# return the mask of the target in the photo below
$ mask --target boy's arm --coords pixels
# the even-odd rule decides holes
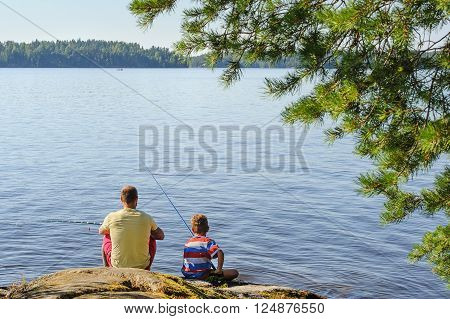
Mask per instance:
[[[221,274],[223,272],[224,258],[224,254],[222,250],[220,249],[219,249],[216,255],[218,259],[218,263],[217,268],[214,272],[218,274]]]

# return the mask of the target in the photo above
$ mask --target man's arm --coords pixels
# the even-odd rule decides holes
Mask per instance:
[[[164,231],[160,228],[158,227],[153,231],[151,231],[151,237],[156,240],[163,240],[165,237]]]
[[[111,215],[107,215],[104,220],[102,224],[99,228],[99,231],[98,231],[100,235],[108,235],[110,234],[109,223],[109,216]]]

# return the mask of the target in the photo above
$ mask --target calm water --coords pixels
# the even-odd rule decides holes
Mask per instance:
[[[46,222],[55,219],[101,222],[108,212],[119,209],[118,192],[123,184],[135,184],[140,192],[140,208],[149,212],[166,232],[166,241],[160,242],[153,270],[179,274],[182,247],[189,234],[147,172],[139,170],[139,125],[174,126],[180,123],[101,70],[83,69],[0,69],[0,200],[0,285],[70,267],[100,266],[100,237],[85,225]],[[378,222],[383,200],[362,198],[356,194],[354,181],[358,174],[369,168],[371,164],[352,155],[352,139],[346,139],[330,147],[323,143],[322,126],[308,132],[301,151],[309,169],[305,170],[297,163],[295,172],[248,172],[239,165],[238,147],[247,143],[250,149],[261,142],[250,137],[246,142],[235,135],[227,143],[235,146],[232,155],[238,163],[226,171],[226,140],[219,137],[213,146],[218,152],[217,171],[206,174],[195,168],[191,174],[173,171],[159,174],[158,178],[186,218],[195,212],[205,212],[210,218],[211,234],[226,251],[226,266],[239,268],[243,280],[281,284],[314,291],[331,297],[356,298],[450,298],[444,283],[431,273],[426,263],[408,264],[406,255],[414,243],[418,242],[425,231],[431,230],[445,219],[431,219],[415,215],[405,223],[383,227]],[[203,125],[263,125],[273,119],[272,124],[280,124],[277,116],[289,99],[274,101],[264,97],[262,87],[263,76],[280,76],[285,70],[248,70],[243,80],[233,88],[224,91],[217,83],[217,74],[206,70],[109,70],[113,75],[187,124],[197,128]],[[289,153],[286,143],[278,143],[268,156]],[[415,180],[415,187],[426,186],[430,178],[422,177]],[[163,162],[176,161],[177,154],[172,152]],[[181,138],[181,146],[191,143]]]

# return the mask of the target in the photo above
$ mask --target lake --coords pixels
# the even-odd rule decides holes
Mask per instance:
[[[423,234],[446,222],[442,215],[429,219],[417,213],[402,224],[380,226],[379,214],[383,207],[383,198],[364,198],[357,195],[355,181],[358,175],[371,167],[371,163],[353,155],[354,140],[346,138],[330,146],[324,142],[323,130],[327,128],[326,124],[305,131],[300,127],[296,128],[295,143],[302,151],[292,158],[292,140],[286,141],[278,115],[293,97],[274,100],[264,96],[263,81],[265,76],[276,77],[287,73],[281,69],[246,69],[243,80],[227,90],[217,81],[220,73],[202,69],[107,69],[0,69],[1,142],[0,147],[0,286],[70,267],[93,267],[101,265],[100,251],[101,238],[97,233],[97,226],[54,221],[78,221],[101,222],[108,213],[120,208],[119,193],[122,185],[131,184],[139,189],[139,208],[151,214],[166,234],[166,239],[158,244],[158,252],[152,270],[180,275],[183,245],[189,236],[189,232],[142,164],[149,165],[183,216],[188,220],[193,213],[202,212],[210,218],[210,234],[225,251],[225,266],[239,269],[244,281],[279,284],[309,290],[335,298],[449,298],[450,294],[442,281],[432,273],[427,262],[409,264],[406,256],[413,244],[419,242]],[[411,187],[430,185],[430,176],[419,176]],[[284,165],[265,165],[268,158],[281,161]],[[276,134],[266,133],[269,126]],[[306,85],[302,94],[312,89]],[[263,147],[269,140],[270,148]]]

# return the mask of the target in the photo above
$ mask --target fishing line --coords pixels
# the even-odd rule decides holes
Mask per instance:
[[[192,230],[188,225],[183,217],[170,198],[164,189],[158,181],[152,171],[147,167],[145,167],[153,178],[168,200],[183,222],[193,237],[194,235],[194,234]]]

